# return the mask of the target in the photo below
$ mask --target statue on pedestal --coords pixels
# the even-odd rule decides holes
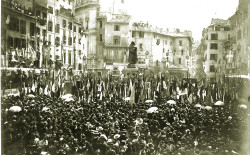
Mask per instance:
[[[137,58],[137,47],[135,47],[135,42],[132,41],[130,45],[129,46],[129,56],[128,60],[129,64],[128,63],[128,68],[135,68],[135,65],[138,59]]]

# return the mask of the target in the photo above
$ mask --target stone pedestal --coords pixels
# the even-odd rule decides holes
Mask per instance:
[[[137,67],[135,65],[131,67],[131,66],[128,65],[128,68],[127,68],[122,71],[125,77],[129,77],[131,75],[135,76],[136,75],[137,75],[139,71]]]

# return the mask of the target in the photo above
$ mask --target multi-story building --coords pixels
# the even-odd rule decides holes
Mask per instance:
[[[37,66],[39,59],[37,59],[38,55],[35,51],[36,47],[36,25],[38,24],[35,17],[35,11],[34,6],[42,6],[47,4],[45,3],[34,3],[31,1],[26,0],[24,1],[19,0],[15,1],[10,1],[2,1],[1,11],[1,39],[2,45],[1,50],[2,62],[1,66],[6,67],[13,67],[21,65],[24,67],[29,67],[30,65],[35,63]]]
[[[169,32],[169,30],[164,31],[163,29],[158,28],[154,28],[147,23],[138,22],[140,23],[133,23],[131,29],[130,40],[135,42],[138,49],[139,62],[138,66],[153,66],[157,65],[170,67],[174,65],[175,66],[185,68],[187,69],[188,64],[190,64],[189,60],[189,56],[191,52],[192,48],[192,36],[190,31],[186,31],[182,32],[178,29],[173,32]]]
[[[223,75],[231,75],[233,74],[240,75],[244,74],[245,75],[250,73],[250,33],[248,29],[250,26],[250,18],[249,14],[250,10],[250,2],[246,0],[239,0],[238,8],[234,15],[227,20],[217,19],[212,19],[211,24],[208,28],[204,29],[202,34],[204,42],[202,42],[204,47],[203,51],[205,59],[204,68],[208,78],[217,79]]]
[[[2,39],[2,44],[6,52],[2,52],[3,61],[2,66],[15,67],[13,66],[24,62],[23,67],[28,67],[32,64],[39,68],[52,68],[61,60],[65,68],[69,68],[70,65],[76,71],[83,71],[84,55],[87,55],[85,47],[86,43],[86,34],[81,32],[82,25],[75,20],[72,8],[74,2],[62,0],[48,0],[44,1],[40,0],[30,1],[21,1],[21,0],[14,3],[11,1],[3,1],[2,10],[2,21],[2,32],[4,32]],[[5,61],[7,57],[10,61]]]
[[[250,23],[250,1],[246,0],[239,0],[239,4],[237,10],[234,15],[229,18],[228,20],[230,21],[231,25],[231,31],[230,38],[226,44],[227,46],[228,55],[232,60],[227,65],[228,72],[232,74],[245,74],[245,75],[250,73],[250,29],[249,31]]]
[[[228,37],[230,37],[230,23],[228,20],[218,19],[212,19],[209,27],[203,30],[202,34],[204,41],[204,59],[205,57],[204,68],[206,75],[207,73],[207,78],[211,78],[212,79],[216,78],[217,77],[215,76],[220,74],[223,68],[224,55],[225,49],[224,43],[228,40]]]

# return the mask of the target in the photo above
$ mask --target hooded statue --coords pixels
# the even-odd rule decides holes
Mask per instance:
[[[137,60],[138,60],[137,57],[137,47],[135,47],[135,43],[132,41],[129,47],[129,56],[128,60],[129,64],[136,64]]]

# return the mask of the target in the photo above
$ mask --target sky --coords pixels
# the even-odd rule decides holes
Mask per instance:
[[[212,18],[216,18],[227,19],[234,14],[237,8],[238,4],[238,0],[127,0],[128,13],[132,15],[132,21],[141,21],[146,22],[148,21],[150,25],[157,26],[163,28],[168,28],[172,29],[175,28],[179,28],[181,31],[186,30],[191,30],[194,41],[201,39],[202,33],[203,28],[205,28],[209,26]]]
[[[125,0],[125,4],[127,2],[128,12],[132,17],[132,21],[138,22],[141,21],[145,22],[149,22],[150,25],[157,26],[164,29],[167,28],[171,29],[178,28],[182,31],[187,30],[191,30],[193,35],[194,41],[201,39],[202,33],[203,28],[205,28],[209,26],[212,18],[216,18],[227,19],[234,14],[237,8],[239,0]],[[104,4],[108,5],[108,0],[105,0]]]

